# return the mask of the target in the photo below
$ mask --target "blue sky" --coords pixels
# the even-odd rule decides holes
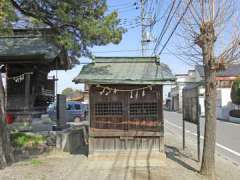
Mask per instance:
[[[110,44],[106,46],[96,47],[93,48],[93,54],[96,56],[141,56],[141,51],[137,51],[131,52],[127,51],[127,50],[135,50],[141,48],[140,41],[141,43],[141,27],[139,26],[135,28],[129,28],[128,30],[123,36],[121,43],[117,45]],[[122,21],[128,21],[128,27],[130,27],[133,22],[135,22],[135,18],[140,15],[140,9],[135,9],[136,7],[133,2],[137,2],[139,4],[139,0],[133,1],[135,0],[108,0],[109,9],[111,10],[115,8],[119,8],[119,16]],[[71,70],[65,71],[57,71],[59,81],[58,82],[58,93],[61,93],[62,90],[67,87],[71,87],[75,89],[82,89],[84,85],[80,84],[75,85],[71,80],[78,75],[83,65],[79,65]],[[186,73],[188,69],[194,68],[184,63],[175,57],[165,52],[160,57],[160,61],[168,65],[171,69],[173,73]],[[80,58],[80,63],[90,62],[91,60],[87,58]],[[168,48],[174,51],[173,47],[174,47],[173,43],[168,44]],[[126,50],[126,51],[118,52],[107,52],[110,51],[118,51],[121,50]],[[145,55],[151,55],[153,51],[146,51],[149,52]],[[51,75],[55,74],[57,72],[51,72]],[[159,29],[161,28],[161,24],[159,24]]]

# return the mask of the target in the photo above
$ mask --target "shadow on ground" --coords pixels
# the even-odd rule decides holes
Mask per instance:
[[[70,154],[75,155],[83,155],[87,157],[89,153],[89,149],[88,145],[84,145],[86,146],[83,146],[71,151]]]
[[[38,146],[40,147],[32,148],[26,148],[18,149],[14,149],[13,153],[14,155],[14,162],[12,163],[16,163],[22,161],[33,159],[38,157],[44,154],[46,154],[50,152],[51,150],[51,148],[46,146]]]
[[[168,158],[176,162],[185,168],[194,172],[199,172],[196,169],[185,162],[183,161],[181,157],[183,157],[194,161],[197,162],[197,161],[190,157],[179,151],[179,149],[173,146],[166,145],[165,148],[165,150],[167,157]]]

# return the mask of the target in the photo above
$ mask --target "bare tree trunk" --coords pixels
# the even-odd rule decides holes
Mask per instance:
[[[200,171],[201,174],[205,175],[208,179],[215,180],[215,153],[216,131],[216,81],[215,83],[216,75],[214,53],[215,33],[213,24],[212,22],[208,22],[204,24],[203,23],[201,29],[201,33],[197,40],[197,44],[201,47],[203,55],[203,59],[205,76],[205,128],[204,141],[203,152],[202,163]]]
[[[2,76],[0,72],[0,97],[1,109],[0,126],[0,169],[4,168],[5,167],[9,164],[13,162],[14,158],[13,157],[12,149],[9,135],[7,127],[5,121],[6,114],[5,107],[5,94],[2,80]]]

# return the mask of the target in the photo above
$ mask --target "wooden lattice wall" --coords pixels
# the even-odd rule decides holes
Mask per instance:
[[[90,98],[90,147],[92,151],[127,149],[131,147],[145,149],[147,149],[151,146],[155,147],[154,149],[160,150],[163,143],[159,142],[163,140],[163,120],[162,97],[162,85],[153,86],[144,90],[144,96],[142,96],[142,92],[140,89],[136,98],[136,91],[134,91],[132,99],[129,91],[125,92],[110,93],[107,95],[100,93],[103,89],[94,85],[89,88]],[[146,85],[103,85],[115,89],[121,89],[128,90],[146,87]]]

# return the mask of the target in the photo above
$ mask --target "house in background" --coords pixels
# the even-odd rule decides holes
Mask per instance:
[[[231,87],[233,82],[240,74],[240,64],[232,64],[234,65],[229,65],[226,69],[221,71],[216,74],[217,91],[216,114],[218,119],[229,120],[230,117],[229,114],[230,111],[236,108],[234,104],[232,104],[231,97],[230,98],[231,91]],[[198,102],[200,103],[201,115],[204,116],[205,114],[204,97],[205,91],[203,86],[198,86],[199,90],[199,98],[201,98],[202,99]],[[198,72],[202,79],[201,81],[204,82],[204,70],[203,66],[196,66],[198,67],[194,69]]]
[[[203,75],[204,74],[201,67],[197,65],[194,70],[189,70],[187,74],[176,74],[176,82],[175,86],[172,87],[170,93],[170,110],[182,113],[182,93],[184,88],[190,86],[190,87],[201,84]],[[200,85],[199,98],[200,105],[204,103],[202,96],[202,89]],[[204,108],[202,108],[203,113],[204,112]]]
[[[89,111],[90,117],[89,140],[89,153],[100,152],[105,152],[123,150],[137,149],[149,152],[152,151],[158,151],[162,152],[164,148],[164,130],[163,107],[163,85],[175,81],[175,78],[168,66],[160,63],[156,57],[96,57],[91,64],[85,65],[78,76],[73,81],[76,83],[84,83],[88,85],[89,91]]]
[[[182,90],[185,85],[185,84],[187,80],[188,75],[186,74],[178,74],[174,75],[176,76],[176,86],[172,87],[171,90],[171,94],[170,92],[171,98],[171,109],[172,111],[181,112],[182,110]]]
[[[88,91],[74,91],[73,93],[67,96],[67,101],[78,101],[83,103],[84,104],[89,104],[89,95]]]
[[[237,79],[240,75],[240,64],[235,64],[228,66],[226,70],[218,72],[217,75],[216,79],[217,83],[217,118],[220,119],[226,120],[230,120],[229,112],[234,109],[237,108],[236,105],[233,104],[231,100],[231,89],[233,81]]]
[[[54,101],[55,89],[55,78],[48,79],[48,73],[52,70],[64,70],[70,68],[70,63],[66,51],[58,47],[50,40],[53,33],[48,29],[18,29],[13,31],[13,35],[0,37],[0,55],[1,73],[5,73],[6,79],[6,97],[7,107],[6,107],[8,115],[12,117],[16,121],[30,121],[32,117],[37,117],[46,112],[46,108],[50,102]]]
[[[225,70],[218,72],[216,76],[217,90],[217,101],[216,103],[217,107],[216,112],[217,110],[217,117],[218,119],[229,120],[230,117],[229,114],[230,111],[236,108],[234,104],[232,104],[231,97],[230,98],[231,91],[231,87],[234,80],[239,77],[240,73],[240,64],[235,64],[228,66]],[[204,67],[199,65],[194,67],[196,69],[189,71],[192,72],[193,77],[189,73],[183,77],[184,76],[180,76],[176,75],[177,79],[176,87],[172,88],[172,89],[170,93],[171,95],[171,99],[173,106],[172,110],[175,111],[181,112],[181,108],[175,109],[173,108],[176,107],[181,107],[182,103],[182,89],[186,87],[186,88],[191,89],[197,88],[199,93],[199,101],[201,113],[201,117],[205,115],[205,110],[204,101],[205,97],[204,80]],[[184,81],[186,82],[190,79],[194,80],[190,83],[183,83]],[[176,104],[175,97],[176,99],[176,93],[178,99]],[[178,89],[177,93],[175,89]],[[193,78],[188,78],[191,77]]]

